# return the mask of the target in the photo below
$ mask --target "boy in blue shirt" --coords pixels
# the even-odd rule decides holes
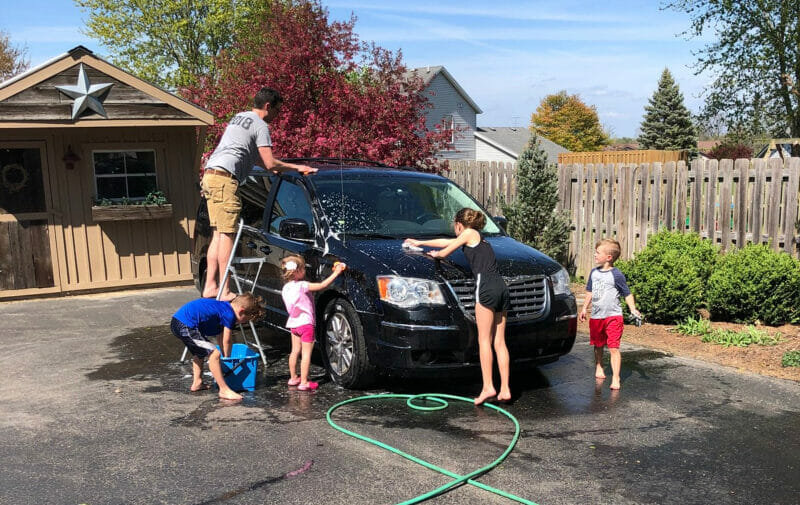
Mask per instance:
[[[580,321],[586,321],[587,311],[591,303],[591,317],[589,321],[590,337],[590,345],[594,346],[596,370],[596,378],[602,380],[606,377],[602,366],[603,346],[609,348],[611,366],[613,374],[610,389],[615,390],[620,389],[620,379],[621,357],[619,349],[623,328],[623,317],[619,297],[623,297],[632,314],[641,320],[641,314],[636,308],[634,298],[627,285],[625,276],[613,265],[620,255],[621,249],[619,242],[609,239],[603,239],[596,243],[594,261],[598,266],[591,271],[587,284],[584,302],[580,317]]]
[[[231,332],[235,324],[259,319],[264,316],[265,310],[261,305],[262,299],[250,293],[246,293],[238,296],[229,302],[206,298],[197,299],[182,306],[174,315],[171,322],[171,332],[184,343],[193,356],[192,366],[193,380],[190,390],[197,391],[204,388],[201,375],[204,358],[208,358],[209,368],[219,388],[219,398],[231,400],[241,400],[242,396],[230,389],[225,382],[220,363],[220,352],[208,338],[222,333],[221,348],[227,357],[232,347]]]

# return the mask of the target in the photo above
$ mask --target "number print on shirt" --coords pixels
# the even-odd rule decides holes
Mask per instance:
[[[240,115],[236,115],[231,120],[229,124],[238,125],[245,129],[249,130],[249,129],[253,122],[252,118],[247,117]]]

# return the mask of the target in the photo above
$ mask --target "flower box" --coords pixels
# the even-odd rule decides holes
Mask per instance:
[[[99,206],[91,206],[92,218],[94,222],[108,221],[131,220],[151,220],[172,217],[172,204],[164,204],[162,205],[121,205]]]

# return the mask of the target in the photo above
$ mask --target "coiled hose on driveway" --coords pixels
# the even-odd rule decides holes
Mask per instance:
[[[453,480],[444,485],[409,500],[398,503],[397,505],[408,505],[421,502],[444,493],[456,486],[466,483],[492,493],[520,503],[537,505],[533,502],[479,482],[474,479],[492,469],[501,463],[513,449],[518,440],[520,432],[519,422],[512,414],[498,406],[485,402],[483,406],[497,411],[505,416],[513,422],[515,429],[512,439],[505,450],[499,457],[489,464],[465,475],[460,475],[442,468],[384,443],[344,428],[334,422],[332,418],[334,411],[345,405],[358,402],[375,401],[390,399],[405,399],[408,407],[415,410],[427,411],[442,410],[449,406],[448,400],[462,401],[473,405],[473,400],[468,398],[446,394],[425,393],[416,395],[404,394],[379,394],[356,397],[334,404],[327,412],[326,418],[328,422],[334,429],[360,440],[364,441],[401,456],[424,467],[452,478]],[[430,401],[436,405],[431,406],[417,405],[422,401]]]

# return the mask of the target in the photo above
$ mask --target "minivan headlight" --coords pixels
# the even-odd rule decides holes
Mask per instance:
[[[570,285],[570,278],[568,273],[566,269],[562,267],[560,270],[549,276],[553,286],[554,295],[571,294]]]
[[[378,276],[377,281],[381,300],[404,308],[414,307],[420,305],[445,305],[445,300],[437,282],[425,279],[409,278],[397,276]]]

